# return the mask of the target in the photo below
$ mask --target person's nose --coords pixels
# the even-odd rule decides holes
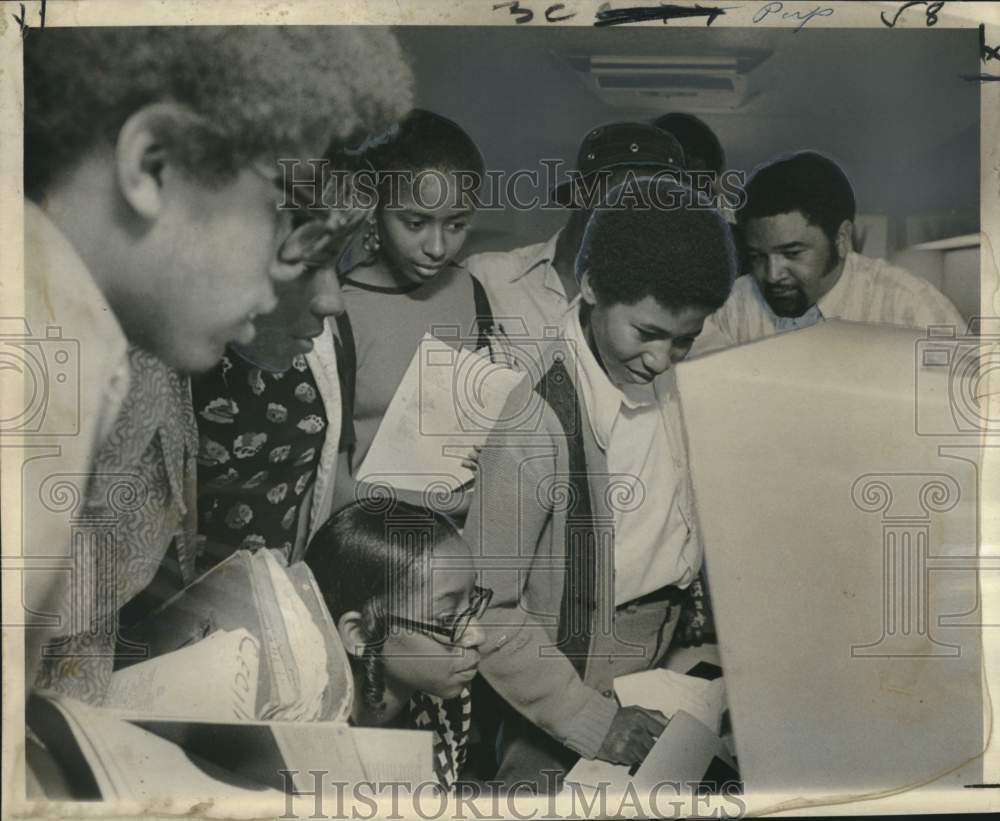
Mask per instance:
[[[766,268],[765,272],[767,283],[776,284],[785,278],[786,274],[786,269],[784,256],[776,254],[769,254],[766,259]]]
[[[340,316],[345,312],[346,308],[335,265],[330,265],[317,272],[315,291],[311,304],[311,309],[314,314],[321,319],[331,316]]]
[[[478,618],[473,617],[470,622],[458,643],[462,647],[468,649],[478,648],[485,642],[486,636],[485,630]]]
[[[429,232],[422,247],[423,253],[436,263],[442,261],[445,255],[446,247],[443,229],[441,226],[433,226]]]
[[[261,315],[271,314],[277,307],[279,301],[275,291],[273,278],[269,276],[260,278],[258,290],[254,304],[256,314]]]
[[[658,375],[669,369],[673,361],[672,355],[673,349],[672,343],[668,340],[658,341],[654,344],[647,347],[642,356],[642,360],[645,368],[651,373]]]
[[[671,366],[681,362],[686,357],[690,350],[691,346],[689,345],[671,345],[669,356]]]

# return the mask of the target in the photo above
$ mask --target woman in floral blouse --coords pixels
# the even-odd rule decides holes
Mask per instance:
[[[211,566],[238,549],[279,549],[290,562],[300,558],[308,536],[329,516],[341,427],[341,397],[333,335],[327,319],[344,311],[336,268],[337,252],[363,215],[357,212],[332,214],[326,224],[303,212],[296,217],[296,228],[278,251],[279,264],[287,266],[290,274],[277,277],[278,306],[274,312],[257,318],[254,342],[245,346],[230,345],[220,363],[212,371],[193,379],[192,393],[199,434],[198,465],[198,531],[204,538],[202,566]]]

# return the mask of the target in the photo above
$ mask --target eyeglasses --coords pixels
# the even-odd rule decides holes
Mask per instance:
[[[311,268],[325,267],[335,265],[339,273],[346,273],[351,266],[349,258],[358,225],[364,220],[367,212],[356,208],[338,210],[335,215],[328,210],[318,210],[314,212],[306,207],[291,208],[292,230],[281,243],[276,253],[277,260],[286,265],[304,265]],[[254,162],[250,169],[283,191],[280,179],[265,166]]]
[[[292,220],[299,222],[283,240],[277,251],[277,258],[279,262],[290,265],[303,264],[308,266],[321,267],[337,262],[344,249],[343,243],[336,240],[344,238],[342,232],[336,231],[318,218],[302,217],[295,215]]]
[[[364,213],[356,211],[337,216],[335,225],[300,210],[293,215],[293,229],[282,242],[277,251],[277,261],[287,265],[303,264],[309,267],[327,267],[334,264],[338,273],[348,273],[351,266],[350,260],[357,227],[364,220]]]
[[[479,619],[485,614],[493,595],[492,589],[475,586],[470,597],[470,605],[466,610],[448,617],[445,624],[434,624],[417,621],[391,614],[387,617],[390,623],[432,634],[446,637],[451,643],[456,644],[461,640],[473,618]]]

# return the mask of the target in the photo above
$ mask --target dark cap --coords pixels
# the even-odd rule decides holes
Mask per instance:
[[[661,169],[681,172],[685,165],[684,153],[678,140],[668,133],[649,124],[634,122],[616,122],[594,128],[585,136],[578,151],[576,172],[567,180],[556,186],[551,197],[562,206],[572,206],[573,179],[589,179],[602,170],[611,170],[623,167]]]

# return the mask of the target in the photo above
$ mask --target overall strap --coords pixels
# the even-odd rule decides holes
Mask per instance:
[[[487,335],[492,331],[494,322],[492,308],[486,290],[478,278],[470,274],[472,282],[478,339],[476,347],[481,348],[488,345]]]
[[[354,425],[354,410],[357,375],[357,361],[356,346],[352,326],[348,314],[345,312],[336,317],[337,333],[334,337],[338,368],[338,375],[341,385],[342,407],[342,423],[339,450],[347,454],[349,472],[353,475],[353,446],[356,440]]]

